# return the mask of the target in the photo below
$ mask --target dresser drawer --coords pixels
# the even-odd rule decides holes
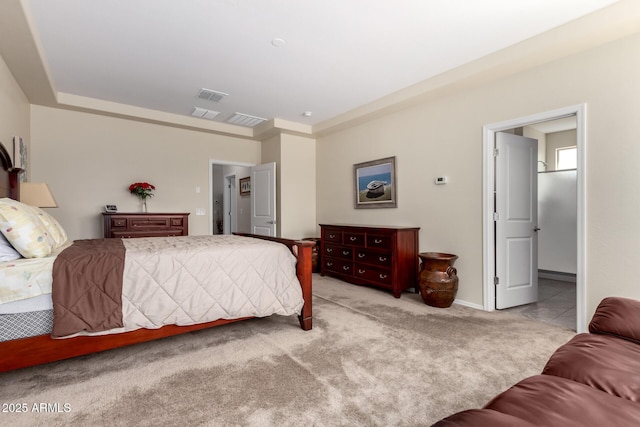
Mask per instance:
[[[126,228],[127,226],[127,219],[125,218],[111,218],[111,227],[114,228]]]
[[[355,246],[364,247],[365,240],[365,236],[364,233],[357,233],[344,231],[344,237],[343,244],[348,245]]]
[[[370,264],[385,266],[391,266],[391,254],[386,252],[379,252],[371,251],[356,249],[355,258],[354,257],[355,262],[360,262]]]
[[[372,248],[376,248],[391,249],[391,236],[385,235],[367,234],[367,247]]]
[[[322,239],[327,242],[338,243],[338,244],[342,243],[342,231],[340,230],[330,228],[328,229],[323,229],[322,232]]]
[[[345,260],[337,259],[324,259],[323,261],[324,267],[326,270],[341,274],[349,275],[353,275],[353,263],[349,261]]]
[[[346,247],[333,245],[329,245],[325,245],[325,250],[324,255],[328,257],[342,258],[351,260],[352,258],[353,249]]]
[[[161,230],[170,228],[170,222],[168,217],[162,217],[154,218],[148,217],[150,218],[130,218],[130,228],[134,230],[139,229],[146,229]]]
[[[355,265],[355,275],[360,278],[368,281],[391,285],[392,279],[390,271],[381,269],[377,269],[372,267],[361,265]]]
[[[180,217],[174,217],[170,218],[170,223],[171,227],[182,227],[184,223],[184,218]]]

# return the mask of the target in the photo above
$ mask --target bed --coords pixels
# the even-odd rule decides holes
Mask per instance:
[[[43,256],[0,263],[0,372],[56,361],[257,317],[272,315],[297,315],[302,330],[310,330],[312,326],[311,286],[312,276],[312,242],[236,233],[209,243],[216,236],[187,236],[171,238],[117,239],[93,239],[61,244]],[[19,199],[18,175],[22,171],[14,167],[6,150],[0,143],[0,196],[10,207],[12,200]],[[91,292],[76,290],[82,280],[78,275],[90,276],[90,289],[100,289],[98,297],[92,297],[87,308],[77,310],[64,304],[80,299],[73,293],[85,295]],[[148,273],[156,267],[188,263],[192,265],[186,273],[180,268],[182,276],[170,279],[176,283],[166,288],[164,276]],[[85,264],[101,264],[107,255],[109,264],[102,265],[103,276],[121,276],[121,288],[104,288],[94,271],[78,267]],[[31,281],[19,297],[12,294],[12,282],[16,276],[29,277]],[[188,307],[174,307],[167,295],[177,301],[181,294],[190,294]],[[1,336],[7,320],[20,328],[16,336]],[[101,318],[90,319],[95,307],[103,303],[109,308]],[[208,282],[224,283],[224,298],[205,286],[214,286]],[[244,253],[242,262],[231,260],[229,253]],[[272,253],[278,254],[278,268],[273,267]],[[112,306],[118,292],[121,299],[120,305]],[[224,299],[236,300],[226,308]],[[46,283],[47,270],[52,278],[51,284]],[[71,299],[62,300],[65,293],[71,293]],[[143,270],[144,276],[137,275],[136,268]],[[9,235],[10,245],[17,245]],[[71,321],[65,324],[64,317],[69,317]],[[119,310],[122,320],[116,319]],[[268,281],[275,284],[264,287]]]

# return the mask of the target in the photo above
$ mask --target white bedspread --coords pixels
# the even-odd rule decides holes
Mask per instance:
[[[127,239],[123,241],[127,251],[125,261],[123,287],[123,307],[124,331],[142,328],[155,329],[167,324],[187,325],[222,319],[233,319],[251,316],[260,317],[276,314],[285,315],[299,314],[303,304],[301,288],[296,275],[296,259],[284,245],[268,241],[230,235],[164,237]]]

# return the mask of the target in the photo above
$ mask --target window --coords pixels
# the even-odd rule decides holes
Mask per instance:
[[[577,146],[571,147],[564,147],[556,149],[556,170],[575,169],[577,168]]]

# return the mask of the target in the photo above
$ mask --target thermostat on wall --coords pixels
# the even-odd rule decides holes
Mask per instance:
[[[442,185],[447,183],[447,178],[446,176],[442,176],[440,177],[436,177],[435,182],[436,185]]]

